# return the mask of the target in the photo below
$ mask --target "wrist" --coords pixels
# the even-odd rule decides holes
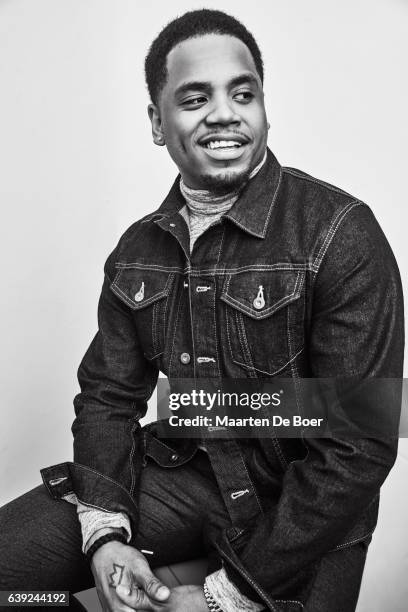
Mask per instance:
[[[90,536],[85,544],[83,551],[86,555],[87,552],[93,544],[95,542],[101,537],[109,533],[118,533],[122,534],[126,536],[126,533],[124,529],[120,527],[103,527],[98,529]]]
[[[91,562],[93,556],[99,548],[106,544],[110,542],[119,542],[123,544],[127,544],[127,539],[123,532],[116,530],[105,534],[97,538],[89,548],[85,554],[89,562]]]

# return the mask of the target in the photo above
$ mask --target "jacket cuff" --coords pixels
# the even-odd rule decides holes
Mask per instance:
[[[132,533],[136,533],[138,525],[138,508],[136,502],[127,489],[111,478],[91,468],[74,462],[66,462],[41,469],[42,478],[48,492],[52,498],[64,500],[73,503],[82,503],[95,509],[111,513],[123,513],[128,517]]]

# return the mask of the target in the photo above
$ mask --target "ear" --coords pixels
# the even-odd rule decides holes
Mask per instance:
[[[164,134],[162,128],[160,113],[158,106],[152,103],[148,105],[148,114],[151,122],[152,128],[152,133],[153,141],[156,145],[161,146],[165,146],[165,141]]]

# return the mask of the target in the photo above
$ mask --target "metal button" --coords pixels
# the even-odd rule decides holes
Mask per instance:
[[[183,353],[180,355],[180,359],[181,363],[186,364],[190,363],[191,358],[189,353]]]
[[[68,477],[62,477],[58,478],[49,480],[50,487],[51,486],[55,486],[68,479]]]
[[[253,302],[253,306],[258,310],[262,309],[265,305],[265,301],[262,299],[264,298],[256,297]]]
[[[179,459],[179,455],[178,454],[174,454],[170,457],[170,461],[174,462],[178,460]]]
[[[257,310],[261,310],[265,305],[264,292],[263,286],[259,284],[259,289],[256,297],[253,301],[253,305]]]
[[[137,302],[141,302],[144,298],[144,292],[145,282],[144,284],[143,280],[140,288],[139,291],[135,294],[134,299]]]

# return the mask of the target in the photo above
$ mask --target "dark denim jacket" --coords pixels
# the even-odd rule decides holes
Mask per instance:
[[[159,209],[131,226],[108,258],[98,312],[99,329],[79,367],[80,394],[75,397],[74,461],[42,469],[43,480],[52,496],[59,499],[72,490],[85,503],[112,511],[124,511],[129,515],[134,533],[138,524],[137,487],[144,455],[148,454],[163,466],[175,466],[188,461],[197,450],[194,441],[158,442],[150,428],[142,429],[139,424],[156,383],[159,370],[171,378],[318,377],[402,377],[404,336],[402,294],[398,269],[389,245],[368,206],[344,192],[299,171],[281,167],[269,150],[267,161],[223,219],[199,238],[190,256],[188,227],[178,212],[184,203],[176,181]],[[272,438],[260,440],[263,455],[275,471],[278,464],[282,482],[280,498],[248,528],[227,530],[216,545],[230,577],[248,596],[264,602],[270,610],[299,610],[322,555],[331,550],[348,546],[369,536],[375,528],[379,489],[396,458],[397,440],[362,439],[346,440],[325,438],[279,440]],[[254,307],[253,300],[262,284],[266,303],[261,310]],[[208,286],[211,290],[197,291],[197,286]]]

